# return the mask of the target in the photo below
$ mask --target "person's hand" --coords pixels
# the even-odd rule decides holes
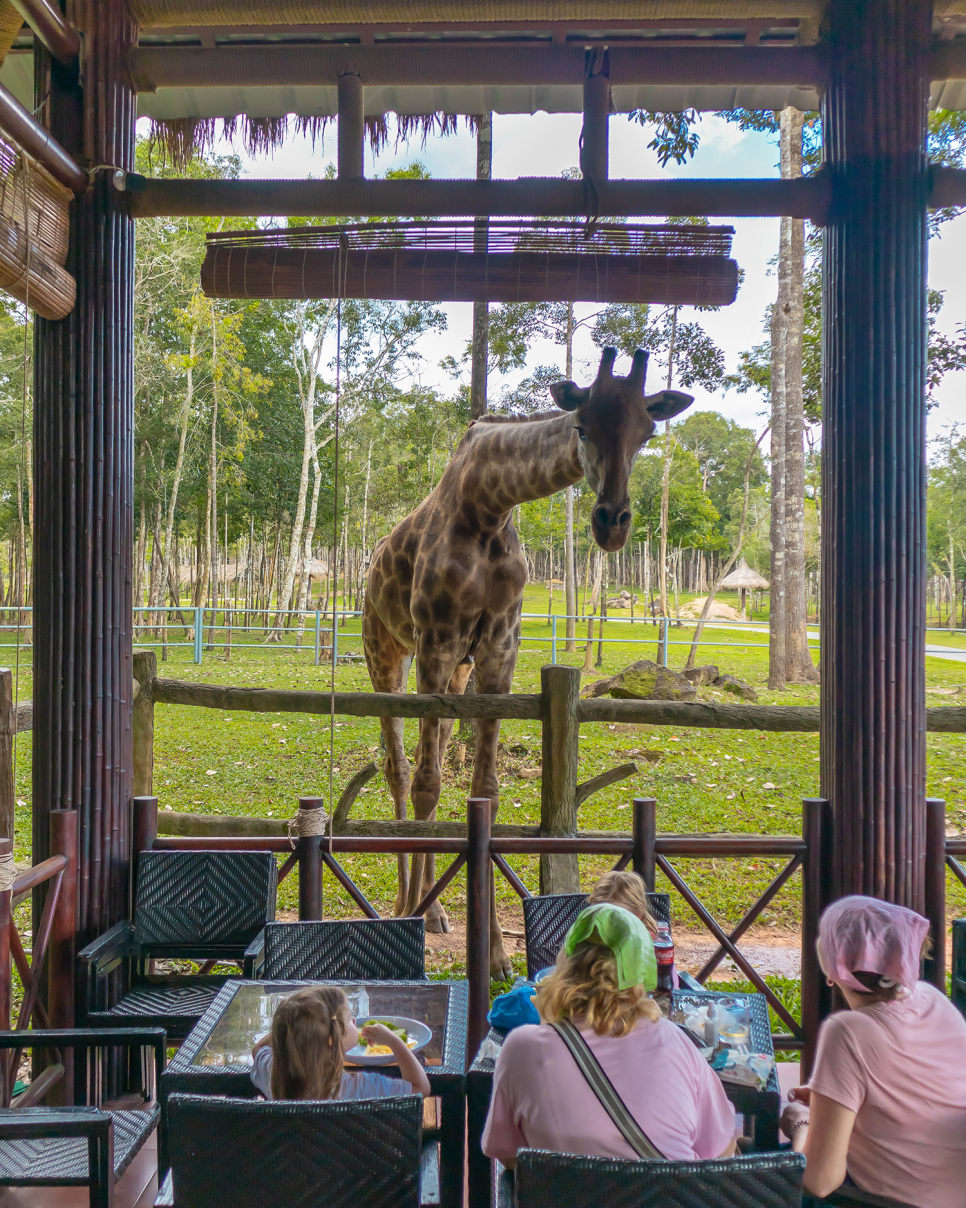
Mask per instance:
[[[779,1127],[792,1142],[793,1149],[798,1150],[803,1140],[802,1134],[808,1125],[810,1110],[808,1106],[801,1102],[793,1101],[786,1106],[780,1118]]]
[[[789,1091],[789,1101],[793,1103],[800,1103],[809,1106],[811,1097],[811,1088],[807,1086],[800,1086]]]
[[[373,1023],[360,1029],[361,1034],[371,1045],[387,1045],[394,1051],[399,1045],[404,1049],[408,1047],[399,1035],[383,1024]]]

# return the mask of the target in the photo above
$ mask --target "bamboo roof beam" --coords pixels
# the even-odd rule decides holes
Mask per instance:
[[[6,88],[0,85],[0,130],[16,145],[50,172],[56,180],[75,193],[83,192],[87,188],[88,180],[87,173],[60,145],[50,134],[16,99]]]
[[[13,7],[17,11],[54,58],[66,66],[75,65],[79,57],[81,44],[79,34],[65,19],[58,9],[47,0],[10,0]]]

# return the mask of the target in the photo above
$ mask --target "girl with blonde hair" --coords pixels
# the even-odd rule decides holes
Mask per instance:
[[[401,1038],[384,1025],[373,1022],[359,1030],[350,1013],[348,1001],[342,988],[333,986],[313,986],[299,990],[282,1000],[273,1017],[271,1032],[253,1047],[252,1081],[266,1098],[277,1100],[348,1100],[430,1094],[429,1082],[423,1067]],[[349,1071],[344,1068],[344,1054],[358,1043],[360,1032],[372,1044],[389,1045],[402,1077],[394,1078],[368,1070]]]
[[[652,938],[657,935],[658,927],[657,921],[651,913],[644,880],[638,873],[626,871],[609,871],[601,876],[589,896],[588,902],[591,906],[607,902],[625,908],[642,921]]]
[[[483,1138],[483,1152],[512,1168],[519,1148],[536,1148],[582,1155],[632,1159],[639,1156],[587,1080],[562,1032],[572,1023],[636,1125],[660,1156],[674,1160],[711,1159],[734,1153],[735,1115],[720,1082],[694,1045],[673,1024],[663,1018],[650,993],[658,984],[653,942],[644,924],[624,907],[601,902],[583,911],[568,933],[555,971],[538,986],[535,1001],[542,1023],[517,1027],[507,1035],[496,1064],[490,1110]]]

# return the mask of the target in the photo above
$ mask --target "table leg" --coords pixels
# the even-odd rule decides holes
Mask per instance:
[[[467,1079],[468,1126],[467,1130],[468,1198],[469,1208],[489,1208],[491,1201],[491,1161],[482,1153],[481,1142],[488,1112],[492,1088],[492,1076],[484,1076],[471,1073]]]
[[[754,1133],[756,1149],[763,1152],[774,1151],[779,1148],[779,1129],[780,1097],[775,1095],[773,1103],[769,1094],[766,1109],[754,1115]]]
[[[441,1208],[463,1208],[464,1170],[466,1150],[466,1089],[465,1081],[456,1087],[448,1088],[440,1094],[441,1107],[440,1148],[440,1188]]]

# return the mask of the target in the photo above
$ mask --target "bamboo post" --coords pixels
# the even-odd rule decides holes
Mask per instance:
[[[0,668],[0,836],[13,841],[15,830],[15,787],[13,771],[13,757],[17,726],[11,670],[7,668]]]
[[[298,842],[299,902],[299,921],[319,920],[323,918],[323,895],[321,849],[325,836],[321,834],[315,835],[300,835]],[[300,797],[299,802],[299,813],[324,809],[326,799],[319,797]]]
[[[138,651],[133,654],[133,671],[135,690],[132,716],[133,772],[133,796],[150,796],[153,790],[154,742],[154,683],[157,673],[157,660],[154,650]]]
[[[597,64],[588,61],[588,73],[583,85],[583,125],[581,134],[580,165],[583,176],[593,184],[607,180],[608,175],[608,127],[611,98],[610,82],[606,75],[594,70]],[[596,54],[592,49],[588,54],[588,60],[592,60]]]
[[[655,893],[656,867],[655,843],[656,839],[656,798],[634,798],[632,812],[633,870],[643,878],[647,892]]]
[[[802,891],[802,951],[801,974],[802,1000],[802,1025],[805,1037],[801,1061],[802,1079],[807,1077],[813,1060],[819,1025],[832,1008],[831,994],[818,961],[816,947],[819,919],[830,897],[832,854],[832,812],[830,803],[821,797],[803,800],[802,832],[807,848],[803,868]]]
[[[923,977],[945,993],[946,989],[946,883],[945,838],[946,812],[944,799],[926,798],[926,863],[925,886],[925,915],[930,920],[932,935],[932,954],[925,961]]]
[[[337,76],[338,111],[337,134],[337,162],[339,179],[361,179],[364,175],[364,138],[365,130],[364,107],[364,86],[360,76],[354,73],[345,73]]]
[[[489,1002],[490,966],[490,913],[491,875],[489,849],[491,820],[491,804],[488,798],[470,798],[467,804],[467,922],[466,959],[469,995],[467,1042],[467,1062],[473,1060],[486,1033]]]
[[[543,730],[542,763],[541,835],[575,835],[577,828],[576,790],[577,786],[579,725],[576,713],[581,674],[578,669],[559,664],[543,666],[541,670],[541,699]],[[540,856],[540,894],[579,892],[579,865],[576,853]]]
[[[50,1027],[55,1029],[75,1027],[75,969],[77,881],[77,812],[73,810],[52,810],[50,816],[50,850],[52,855],[63,855],[67,860],[53,917],[47,957],[47,1007]],[[51,1106],[65,1106],[74,1103],[73,1051],[64,1049],[61,1058],[64,1068],[64,1077],[48,1092],[47,1101]]]

